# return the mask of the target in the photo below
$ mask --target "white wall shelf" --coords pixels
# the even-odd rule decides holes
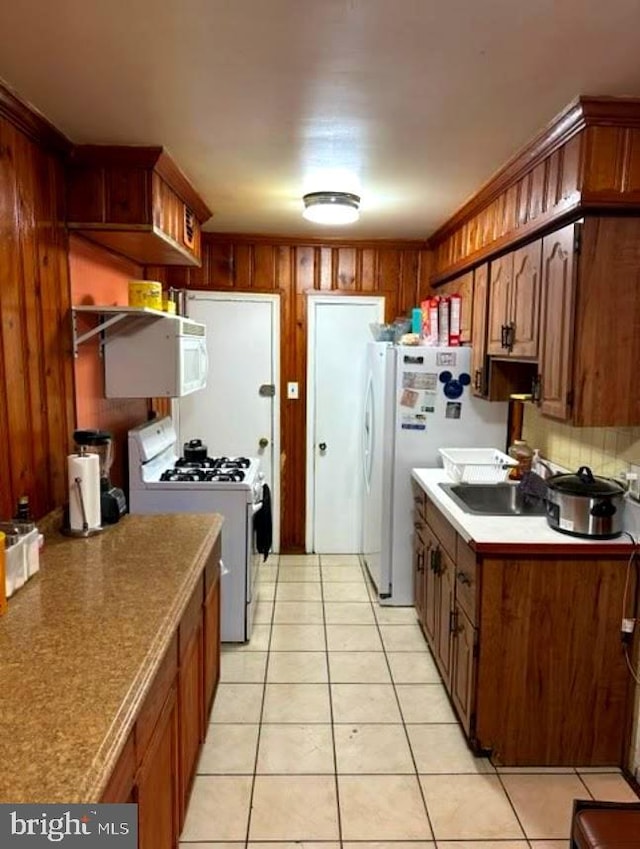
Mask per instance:
[[[161,319],[176,319],[174,314],[154,309],[137,307],[121,306],[78,305],[72,307],[73,354],[78,357],[78,349],[80,345],[99,334],[101,335],[100,350],[101,356],[105,340],[105,332],[124,322],[129,323],[133,320],[146,321]],[[92,328],[81,333],[78,332],[78,323],[77,318],[78,314],[99,316],[98,323]]]

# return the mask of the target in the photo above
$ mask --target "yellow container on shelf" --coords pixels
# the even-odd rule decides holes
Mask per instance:
[[[170,314],[176,314],[176,305],[174,301],[168,298],[163,298],[162,303],[163,311],[164,311]]]
[[[146,280],[129,280],[128,295],[129,306],[134,307],[150,308],[159,310],[163,310],[162,289],[162,284],[158,282]]]

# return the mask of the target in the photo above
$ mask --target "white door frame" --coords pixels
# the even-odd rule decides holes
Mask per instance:
[[[379,310],[379,321],[384,321],[385,300],[384,296],[338,295],[321,295],[309,294],[307,301],[307,362],[306,385],[306,495],[305,552],[313,552],[315,505],[315,444],[316,440],[315,427],[315,377],[316,306],[324,304],[349,304],[355,301],[359,304],[377,306]]]
[[[196,297],[211,300],[230,301],[248,301],[271,302],[273,306],[271,328],[273,342],[272,361],[273,380],[275,387],[275,394],[272,409],[272,435],[273,476],[272,483],[273,488],[272,503],[278,504],[278,509],[272,511],[273,536],[272,551],[278,553],[280,547],[281,477],[280,430],[281,408],[280,381],[280,319],[281,305],[280,294],[250,293],[246,292],[201,290],[188,289],[184,290],[187,297],[191,295]],[[177,411],[172,402],[172,417],[176,417]]]

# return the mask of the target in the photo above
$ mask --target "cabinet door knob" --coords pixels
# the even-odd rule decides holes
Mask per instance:
[[[322,443],[319,443],[318,447],[321,452],[325,452],[327,449],[327,444],[324,442],[320,442]]]
[[[503,324],[501,327],[501,347],[503,348],[507,348],[507,326]]]
[[[471,580],[467,574],[463,571],[459,571],[457,574],[457,578],[461,584],[469,586],[471,585]]]

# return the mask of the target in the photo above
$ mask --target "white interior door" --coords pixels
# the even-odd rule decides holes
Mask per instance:
[[[371,340],[370,323],[384,321],[384,297],[369,297],[310,296],[308,300],[307,457],[307,511],[306,550],[324,553],[358,553],[361,541],[362,467],[362,427],[365,385],[366,343]]]
[[[264,475],[272,494],[273,528],[273,551],[279,551],[279,507],[280,503],[279,456],[279,397],[279,325],[280,299],[278,295],[234,294],[194,291],[187,293],[187,315],[205,324],[209,362],[209,374],[206,388],[181,399],[176,403],[179,439],[181,443],[193,438],[202,438],[212,455],[259,457]]]

